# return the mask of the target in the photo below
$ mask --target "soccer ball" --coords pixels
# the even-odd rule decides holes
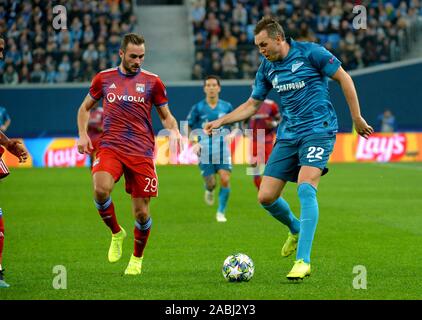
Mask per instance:
[[[254,273],[254,264],[251,258],[245,254],[241,253],[237,253],[229,256],[226,258],[223,264],[222,272],[225,279],[231,282],[236,282],[249,281],[252,277]]]

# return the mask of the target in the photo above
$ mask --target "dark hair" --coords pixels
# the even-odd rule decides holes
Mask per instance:
[[[221,86],[220,83],[220,78],[218,76],[214,75],[207,75],[204,80],[204,86],[206,85],[206,81],[210,79],[215,79],[217,82],[219,86]]]
[[[129,34],[125,34],[121,42],[120,50],[125,51],[129,43],[131,43],[135,45],[141,45],[145,43],[145,41],[143,37],[137,34],[133,33],[127,33]]]
[[[284,31],[282,27],[276,20],[272,18],[264,17],[257,23],[254,30],[254,34],[256,35],[262,31],[265,30],[267,31],[268,35],[271,39],[275,39],[279,34],[281,36],[283,40],[285,39],[285,35]]]

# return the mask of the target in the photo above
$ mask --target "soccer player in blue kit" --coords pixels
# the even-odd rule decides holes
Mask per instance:
[[[193,147],[199,155],[199,167],[205,182],[205,202],[209,205],[214,204],[214,190],[216,186],[215,174],[220,175],[220,180],[219,203],[216,218],[218,222],[226,222],[226,208],[230,192],[230,175],[232,168],[230,149],[228,143],[232,137],[236,134],[238,128],[238,124],[232,125],[232,133],[227,126],[225,132],[221,132],[220,136],[211,138],[203,134],[202,130],[207,122],[218,119],[234,110],[230,103],[219,98],[221,90],[221,86],[219,77],[213,75],[205,76],[204,85],[205,98],[192,106],[187,118],[189,128],[195,130],[198,134],[198,143]]]
[[[327,50],[318,44],[307,42],[298,42],[285,37],[283,29],[277,21],[271,18],[263,18],[257,24],[254,31],[256,44],[264,58],[256,74],[254,89],[250,98],[232,112],[225,116],[207,124],[203,130],[208,134],[212,134],[213,130],[227,124],[247,119],[255,113],[272,88],[279,94],[282,117],[282,121],[278,129],[276,142],[267,163],[258,196],[259,202],[271,215],[289,228],[288,237],[281,251],[282,256],[287,257],[297,250],[296,259],[293,267],[287,275],[288,280],[302,279],[311,274],[310,255],[319,214],[317,198],[317,187],[334,145],[338,128],[336,114],[329,97],[327,76],[339,83],[346,99],[356,132],[366,139],[373,131],[361,115],[358,98],[353,81],[341,66],[341,62]],[[297,190],[300,203],[300,221],[295,217],[288,204],[280,195],[287,181],[298,182]]]

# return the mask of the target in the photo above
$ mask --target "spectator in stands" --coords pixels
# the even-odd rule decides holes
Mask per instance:
[[[206,11],[205,12],[205,7],[198,1],[194,1],[192,5],[192,7],[190,13],[191,22],[195,24],[201,24],[205,17]]]
[[[233,51],[226,51],[223,56],[222,61],[222,66],[223,78],[228,79],[236,79],[238,75],[238,71],[237,62],[235,55]]]
[[[30,73],[28,68],[27,65],[23,65],[20,71],[19,76],[19,83],[29,83],[30,81]]]
[[[379,130],[381,132],[395,132],[396,130],[396,122],[395,117],[392,113],[390,109],[385,109],[383,113],[378,116]]]
[[[233,36],[229,28],[224,30],[224,34],[223,36],[218,43],[218,47],[223,50],[225,51],[228,50],[236,50],[237,46],[237,42],[238,42],[237,38]]]
[[[35,63],[34,65],[34,69],[31,73],[30,77],[30,81],[34,83],[43,83],[45,80],[46,75],[44,71],[43,72],[42,67],[40,63]]]
[[[58,74],[57,72],[54,64],[48,64],[46,67],[46,83],[54,83],[58,82],[57,80]]]
[[[197,63],[195,63],[192,72],[191,79],[194,80],[202,80],[205,74],[203,69],[201,65]]]
[[[12,64],[8,64],[5,71],[3,75],[3,82],[4,84],[13,85],[18,84],[19,81],[18,74],[15,70]]]
[[[80,60],[75,60],[72,64],[72,66],[70,74],[70,78],[69,80],[73,82],[82,82],[83,80],[83,71],[82,69]]]
[[[84,52],[82,56],[82,57],[85,62],[92,61],[90,62],[95,62],[97,61],[99,57],[98,52],[95,48],[94,44],[92,43],[90,43],[87,48]]]

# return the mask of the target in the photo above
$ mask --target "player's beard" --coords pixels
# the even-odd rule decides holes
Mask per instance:
[[[140,66],[136,64],[131,64],[126,61],[126,59],[123,59],[123,67],[127,74],[133,74],[137,73],[138,70]]]

